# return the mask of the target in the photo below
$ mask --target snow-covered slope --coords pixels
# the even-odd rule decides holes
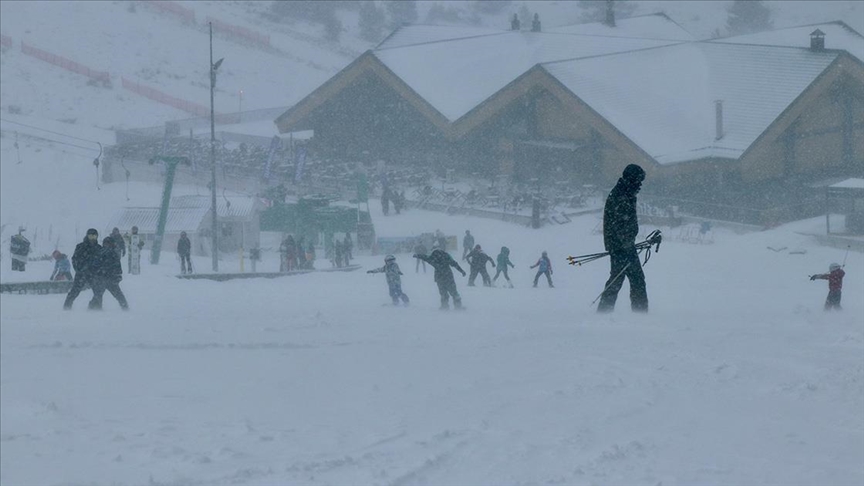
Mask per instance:
[[[285,26],[269,29],[273,24],[259,19],[258,12],[239,2],[184,2],[184,6],[195,11],[196,24],[185,23],[178,17],[159,12],[141,2],[1,2],[0,7],[0,30],[15,42],[14,48],[5,48],[0,59],[2,107],[17,106],[26,114],[55,119],[74,119],[79,123],[110,128],[126,128],[159,124],[169,120],[194,116],[175,108],[149,100],[122,87],[121,76],[175,97],[209,107],[208,48],[207,17],[270,35],[272,49],[265,49],[218,33],[214,33],[214,59],[225,58],[217,78],[216,107],[218,112],[234,112],[240,110],[240,90],[243,111],[290,105],[351,61],[353,52],[361,52],[365,45],[349,37],[345,42],[354,45],[354,51],[320,41],[311,35],[299,35]],[[88,84],[89,79],[22,53],[20,47],[22,42],[111,74],[112,88]]]

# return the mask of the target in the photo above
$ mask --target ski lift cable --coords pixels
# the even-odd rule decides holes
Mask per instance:
[[[59,144],[78,148],[90,151],[95,150],[93,147],[89,147],[81,146],[76,144],[55,140],[50,139],[39,136],[35,136],[31,135],[23,134],[25,136],[30,137],[36,140],[44,140],[51,143],[55,143]],[[39,143],[38,141],[33,143]],[[92,142],[95,143],[100,143],[98,142]],[[19,132],[15,132],[16,134]]]
[[[97,141],[91,140],[73,136],[53,131],[46,129],[25,124],[18,122],[13,121],[0,118],[0,121],[16,124],[25,127],[30,128],[65,137],[95,144],[100,143]]]
[[[90,147],[85,147],[73,144],[37,137],[32,137],[32,141],[28,142],[48,149],[67,154],[86,158],[90,159],[90,156],[77,153],[55,147],[51,144],[57,144],[69,146],[86,150],[91,151],[94,149]]]

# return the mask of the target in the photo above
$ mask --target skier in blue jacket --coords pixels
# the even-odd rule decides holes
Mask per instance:
[[[385,258],[385,266],[367,271],[368,274],[379,273],[385,273],[390,295],[393,301],[393,305],[398,305],[401,300],[406,306],[410,303],[407,295],[403,293],[401,286],[401,275],[403,275],[398,265],[395,261],[395,256],[388,254]]]
[[[548,256],[546,251],[543,251],[540,259],[535,264],[530,267],[531,269],[539,267],[534,279],[533,287],[537,287],[539,279],[541,275],[545,275],[550,288],[554,287],[551,277],[552,271],[551,262]]]

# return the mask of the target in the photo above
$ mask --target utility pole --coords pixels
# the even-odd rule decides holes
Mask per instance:
[[[211,151],[211,205],[212,221],[211,236],[212,270],[218,273],[218,240],[217,236],[218,232],[216,194],[216,174],[215,151],[215,129],[214,94],[216,76],[216,72],[224,58],[219,59],[214,65],[213,60],[212,31],[212,22],[209,23],[210,46],[210,85]]]
[[[159,161],[165,162],[166,168],[166,176],[163,191],[160,211],[157,223],[157,229],[151,251],[150,263],[155,265],[159,263],[161,248],[164,237],[164,233],[170,201],[176,170],[178,164],[190,165],[188,157],[182,156],[155,156],[149,160],[150,166]]]

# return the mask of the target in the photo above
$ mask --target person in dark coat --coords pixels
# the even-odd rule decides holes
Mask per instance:
[[[452,257],[446,252],[439,248],[434,248],[430,255],[413,254],[413,257],[420,259],[431,265],[435,270],[434,275],[434,279],[438,287],[441,300],[441,310],[449,309],[449,299],[451,295],[453,299],[454,307],[458,309],[462,308],[462,304],[461,297],[457,291],[454,277],[451,268],[452,267],[456,268],[464,277],[466,273]]]
[[[470,230],[466,230],[463,239],[462,243],[463,247],[463,255],[462,257],[464,261],[470,252],[474,249],[475,245],[475,241],[473,235],[471,235]]]
[[[534,278],[533,287],[537,287],[540,276],[545,274],[549,288],[554,288],[551,277],[553,272],[550,260],[546,251],[543,251],[540,258],[535,264],[529,268],[539,268]]]
[[[639,231],[636,208],[638,194],[645,178],[645,171],[638,165],[630,164],[624,170],[616,185],[610,192],[605,203],[603,219],[603,232],[605,249],[610,253],[610,275],[600,299],[597,312],[611,312],[614,308],[618,294],[623,284],[624,275],[629,280],[630,290],[631,310],[638,312],[648,312],[648,301],[645,278],[635,245],[635,239]]]
[[[50,279],[52,281],[72,281],[73,277],[71,272],[72,268],[71,263],[66,255],[57,250],[52,253],[52,256],[55,260],[55,266]]]
[[[103,241],[103,245],[98,254],[98,263],[93,281],[93,288],[94,294],[88,307],[95,310],[101,310],[104,292],[107,290],[114,296],[123,310],[128,310],[128,303],[123,292],[119,287],[119,283],[122,279],[122,267],[120,258],[116,250],[114,237],[108,236]]]
[[[177,252],[181,260],[181,274],[192,273],[191,254],[191,242],[185,231],[181,231],[181,234],[177,244]]]
[[[509,287],[513,289],[513,285],[509,277],[508,272],[508,267],[515,268],[509,257],[510,250],[506,246],[501,248],[501,250],[497,258],[497,269],[496,274],[493,279],[493,282],[496,282],[499,277],[501,273],[503,273],[507,282]]]
[[[111,232],[110,236],[114,241],[115,246],[115,250],[121,258],[126,255],[126,246],[125,239],[120,232],[119,228],[114,227]]]
[[[396,258],[392,255],[385,256],[385,265],[379,268],[368,270],[367,273],[385,273],[390,295],[394,305],[399,305],[400,299],[407,306],[410,301],[407,295],[402,291],[401,284],[401,275],[403,275],[397,263],[395,262]]]
[[[483,252],[481,245],[477,244],[474,248],[467,256],[466,258],[470,266],[470,272],[468,286],[475,286],[474,283],[478,274],[482,275],[484,286],[491,287],[491,280],[486,268],[486,263],[488,262],[492,264],[493,268],[495,267],[495,263],[493,259]]]
[[[30,246],[31,244],[27,238],[21,234],[26,230],[22,227],[19,227],[18,234],[11,237],[10,246],[11,262],[13,271],[25,271],[27,261],[27,257],[30,252]]]
[[[98,237],[98,231],[92,228],[87,230],[87,233],[83,241],[77,245],[72,257],[72,263],[75,273],[73,285],[66,297],[63,308],[67,310],[71,309],[74,301],[85,287],[90,286],[94,291],[94,296],[97,288],[94,284],[100,260],[100,253],[102,248],[99,244]]]

